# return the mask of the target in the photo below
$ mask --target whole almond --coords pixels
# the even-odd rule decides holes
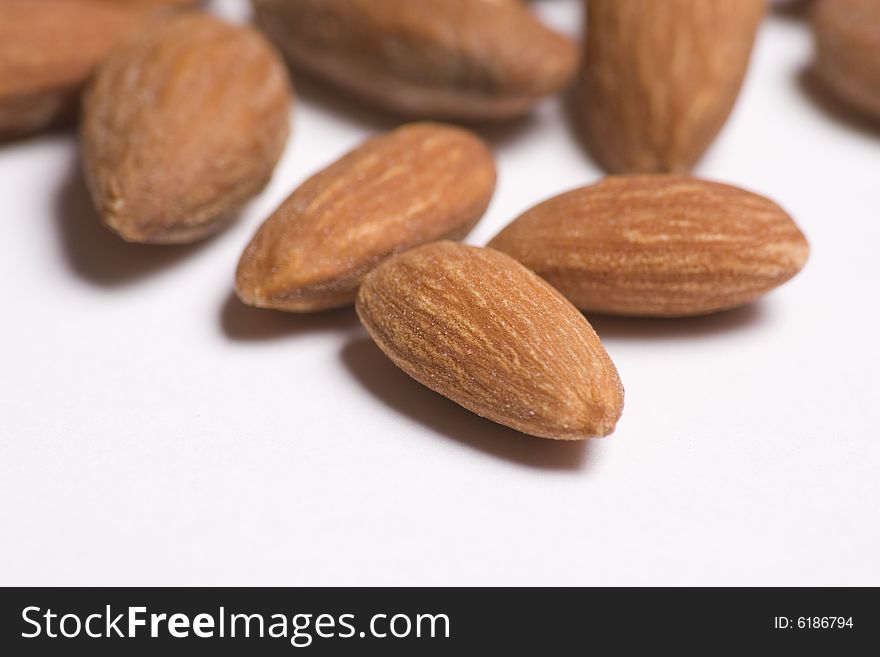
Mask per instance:
[[[116,43],[138,23],[138,16],[108,3],[89,0],[1,0],[0,5],[0,139],[24,136],[53,126],[72,118],[78,105],[80,93],[98,63]]]
[[[302,184],[258,230],[242,256],[237,273],[237,293],[244,302],[256,306],[299,312],[322,310],[353,303],[358,287],[365,274],[390,255],[431,240],[463,238],[485,212],[495,187],[495,169],[493,157],[482,141],[469,131],[439,124],[417,122],[372,139]]]
[[[502,253],[451,242],[437,242],[408,251],[386,261],[366,278],[357,296],[357,313],[375,341],[397,366],[421,383],[479,415],[528,434],[544,438],[574,440],[607,435],[613,431],[622,411],[624,394],[617,370],[587,320],[547,283]]]
[[[373,104],[409,117],[454,120],[503,119],[527,113],[541,98],[556,93],[569,84],[576,70],[577,48],[570,40],[544,26],[523,3],[506,0],[279,0],[252,0],[259,25],[273,38],[295,69],[305,71]]]
[[[151,243],[186,243],[219,231],[242,205],[266,185],[288,137],[291,90],[283,64],[270,44],[255,30],[226,24],[200,12],[178,14],[155,24],[114,52],[99,69],[84,102],[82,132],[84,169],[95,202],[107,226],[129,241]]]
[[[689,171],[712,143],[733,109],[748,64],[757,27],[765,11],[767,0],[587,0],[587,33],[583,69],[575,103],[575,115],[587,143],[597,161],[610,172],[664,173]]]
[[[490,246],[510,255],[546,279],[582,310],[619,315],[664,317],[698,315],[734,308],[748,303],[792,278],[805,264],[810,250],[806,239],[790,217],[773,201],[738,188],[686,177],[658,175],[611,176],[600,183],[558,196],[525,213],[491,241]]]
[[[813,24],[817,47],[817,70],[826,86],[840,98],[854,108],[873,117],[880,118],[880,3],[876,0],[820,0],[814,9]]]

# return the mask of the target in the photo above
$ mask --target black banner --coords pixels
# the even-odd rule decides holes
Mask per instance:
[[[295,589],[3,589],[0,610],[0,647],[6,655],[54,655],[81,648],[91,655],[153,655],[232,654],[356,654],[447,655],[461,649],[486,648],[523,654],[581,654],[594,648],[611,645],[618,649],[655,647],[713,652],[719,648],[821,649],[844,650],[879,644],[880,606],[874,589]]]

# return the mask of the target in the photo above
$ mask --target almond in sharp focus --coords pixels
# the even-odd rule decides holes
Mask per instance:
[[[536,437],[572,440],[611,434],[623,410],[623,389],[615,367],[587,320],[547,283],[501,252],[449,242],[437,242],[408,251],[386,261],[366,278],[357,297],[357,313],[375,341],[397,366],[421,383],[479,415]]]
[[[373,104],[409,117],[454,120],[502,119],[527,113],[537,101],[566,87],[576,71],[577,49],[569,39],[545,27],[522,2],[483,0],[252,0],[258,22],[280,47],[296,70],[303,70]]]
[[[857,110],[880,119],[880,3],[876,0],[819,0],[814,11],[813,24],[817,47],[817,70],[825,85],[841,99]]]
[[[766,0],[587,0],[587,32],[581,81],[574,105],[575,118],[594,157],[610,172],[676,172],[690,170],[717,136],[735,103],[750,57],[757,26],[766,9]]]
[[[698,315],[743,306],[790,279],[801,270],[808,258],[809,244],[791,218],[773,201],[734,187],[683,176],[611,176],[598,184],[560,195],[523,214],[489,244],[508,254],[542,276],[582,310],[621,315],[658,317]]]
[[[85,99],[82,124],[83,162],[92,195],[106,225],[128,241],[151,243],[184,243],[200,239],[221,229],[242,205],[267,184],[288,136],[291,90],[284,66],[272,46],[256,30],[226,24],[200,12],[178,14],[153,25],[114,51],[100,67]]]
[[[389,255],[432,240],[463,238],[485,212],[495,188],[495,166],[491,153],[479,138],[464,129],[432,123],[415,123],[370,140],[306,182],[289,197],[258,231],[242,256],[237,273],[237,293],[244,302],[256,306],[299,312],[320,310],[352,304],[363,276]]]
[[[98,63],[114,45],[138,23],[139,16],[108,3],[88,0],[3,0],[0,4],[0,139],[22,136],[53,126],[72,117],[78,105],[80,93]]]

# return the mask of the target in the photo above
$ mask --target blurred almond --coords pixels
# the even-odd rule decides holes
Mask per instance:
[[[574,113],[589,147],[598,162],[610,172],[681,172],[690,170],[709,147],[725,123],[736,100],[749,61],[756,30],[766,8],[767,0],[585,0],[588,15],[584,63]]]
[[[258,22],[278,45],[295,69],[305,71],[373,104],[409,117],[454,120],[501,119],[526,114],[538,101],[567,87],[576,71],[577,49],[570,40],[543,25],[522,2],[503,0],[252,0]]]
[[[501,252],[448,242],[438,242],[414,249],[389,259],[366,278],[357,298],[357,313],[375,341],[397,366],[421,383],[479,415],[534,436],[572,441],[611,434],[623,410],[624,392],[615,367],[588,321],[547,283]]]
[[[291,88],[279,55],[256,30],[226,24],[203,13],[187,12],[156,23],[117,50],[101,66],[85,100],[82,130],[84,167],[93,197],[106,225],[128,241],[154,243],[183,243],[200,239],[221,229],[240,207],[266,185],[283,150],[288,135]]]
[[[619,315],[660,317],[698,315],[743,306],[790,279],[802,269],[810,253],[808,243],[792,219],[773,201],[738,188],[685,176],[611,176],[598,184],[560,195],[525,213],[490,242],[490,246],[507,253],[544,278],[582,310]]]
[[[818,0],[814,12],[813,23],[818,52],[817,59],[817,70],[826,86],[838,97],[855,109],[880,119],[880,0]]]
[[[256,306],[299,312],[320,310],[352,304],[363,276],[390,255],[431,240],[463,238],[485,212],[495,188],[495,166],[491,153],[481,140],[465,129],[430,123],[416,123],[372,139],[302,184],[258,230],[242,256],[237,273],[237,293],[244,302]]]
[[[0,139],[22,136],[40,131],[72,118],[78,106],[80,93],[98,62],[141,20],[138,15],[107,2],[88,0],[1,0],[0,5]]]

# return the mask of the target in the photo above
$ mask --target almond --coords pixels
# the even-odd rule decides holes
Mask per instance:
[[[813,23],[817,49],[817,70],[825,85],[842,100],[857,110],[880,119],[880,3],[876,0],[820,0],[814,10]]]
[[[660,317],[698,315],[734,308],[748,303],[793,277],[805,264],[810,250],[806,239],[790,217],[773,201],[738,188],[686,177],[659,175],[612,176],[594,186],[578,189],[552,199],[525,213],[491,241],[490,246],[510,255],[546,279],[582,310],[619,315]]]
[[[117,42],[129,32],[139,19],[137,15],[106,3],[89,0],[1,0],[0,5],[0,139],[24,136],[53,126],[72,118],[78,105],[79,95],[97,64]]]
[[[172,8],[178,8],[191,7],[201,3],[203,0],[104,0],[102,1],[124,6],[130,6],[134,8],[143,9]]]
[[[200,239],[221,229],[237,210],[267,184],[288,137],[291,90],[284,67],[271,45],[255,30],[226,24],[199,12],[176,15],[157,23],[115,51],[100,68],[84,102],[82,133],[84,169],[96,204],[106,225],[128,241],[152,243],[183,243]]]
[[[588,19],[583,70],[574,109],[584,137],[596,160],[610,172],[668,173],[689,171],[713,142],[732,110],[748,65],[756,30],[767,6],[765,0],[586,0]]]
[[[463,238],[484,213],[492,197],[496,177],[493,157],[483,142],[468,130],[438,124],[417,122],[372,139],[310,179],[297,189],[261,227],[243,253],[237,272],[237,294],[249,305],[298,312],[309,312],[352,304],[363,276],[390,255],[431,240]]]
[[[357,313],[375,341],[397,366],[421,383],[479,415],[528,434],[544,438],[574,440],[607,435],[613,431],[622,411],[624,394],[617,370],[587,320],[547,283],[509,257],[491,249],[470,247],[452,242],[438,242],[405,252],[386,261],[365,279],[357,299]]]
[[[370,103],[408,117],[453,120],[503,119],[527,113],[540,99],[566,88],[575,74],[578,50],[570,40],[543,25],[523,3],[506,0],[327,0],[252,0],[258,22],[285,53],[293,67],[322,79]]]

